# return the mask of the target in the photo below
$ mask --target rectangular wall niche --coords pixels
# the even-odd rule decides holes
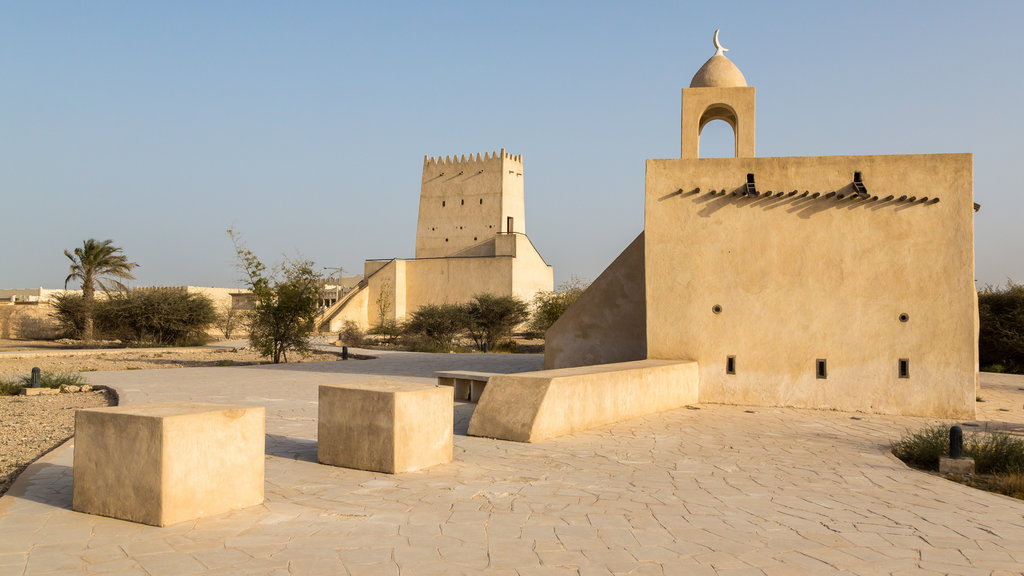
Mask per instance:
[[[899,378],[904,379],[909,378],[909,359],[901,358],[898,363],[898,370]]]
[[[726,364],[726,373],[730,375],[734,375],[736,373],[735,368],[735,356],[728,356]]]
[[[827,379],[827,359],[816,359],[816,378],[821,379]]]

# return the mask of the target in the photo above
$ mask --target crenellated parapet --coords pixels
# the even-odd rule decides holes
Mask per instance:
[[[479,167],[480,164],[490,163],[497,160],[507,161],[522,166],[522,155],[515,155],[507,153],[504,148],[496,152],[486,152],[482,155],[479,153],[467,155],[441,156],[436,157],[424,156],[424,169],[426,170],[432,167],[456,168],[475,167]]]

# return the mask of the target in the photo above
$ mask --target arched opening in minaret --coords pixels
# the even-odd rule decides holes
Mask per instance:
[[[722,120],[716,120],[708,123],[700,133],[698,142],[699,158],[732,158],[736,156],[735,134],[731,125]]]
[[[712,158],[721,157],[738,157],[738,141],[736,130],[738,123],[737,114],[733,108],[724,104],[713,104],[707,108],[701,116],[699,123],[698,144],[698,157]]]

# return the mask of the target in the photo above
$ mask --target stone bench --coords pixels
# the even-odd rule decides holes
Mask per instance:
[[[382,380],[367,382],[319,385],[317,460],[324,464],[393,474],[417,470],[452,461],[454,412],[451,394],[445,389],[436,386]]]
[[[172,402],[76,410],[75,423],[72,508],[77,511],[159,526],[164,526],[262,503],[264,499],[265,411],[263,407],[235,406],[181,402]]]
[[[437,371],[433,374],[438,380],[438,384],[442,386],[454,386],[454,399],[472,402],[478,402],[480,397],[490,378],[496,374],[492,373],[465,371]]]
[[[472,435],[523,442],[534,442],[657,412],[678,408],[698,402],[699,375],[696,362],[672,360],[643,360],[638,361],[492,376],[491,391],[482,397],[471,418],[468,433]]]

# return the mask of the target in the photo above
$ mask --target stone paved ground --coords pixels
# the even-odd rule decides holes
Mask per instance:
[[[123,403],[180,399],[267,405],[266,504],[172,527],[158,528],[70,512],[72,447],[68,445],[39,460],[0,501],[0,574],[434,574],[759,574],[1024,574],[1024,502],[975,490],[906,468],[887,453],[889,439],[928,420],[833,412],[703,405],[697,410],[681,409],[538,444],[517,444],[456,435],[455,462],[421,472],[394,476],[322,466],[315,463],[316,387],[319,383],[381,376],[422,379],[438,368],[518,372],[539,367],[540,357],[504,355],[434,355],[398,353],[367,361],[290,366],[91,373],[92,382],[117,386]],[[984,375],[979,417],[1016,430],[1024,423],[1024,377]],[[464,430],[472,405],[458,404],[456,429]]]

